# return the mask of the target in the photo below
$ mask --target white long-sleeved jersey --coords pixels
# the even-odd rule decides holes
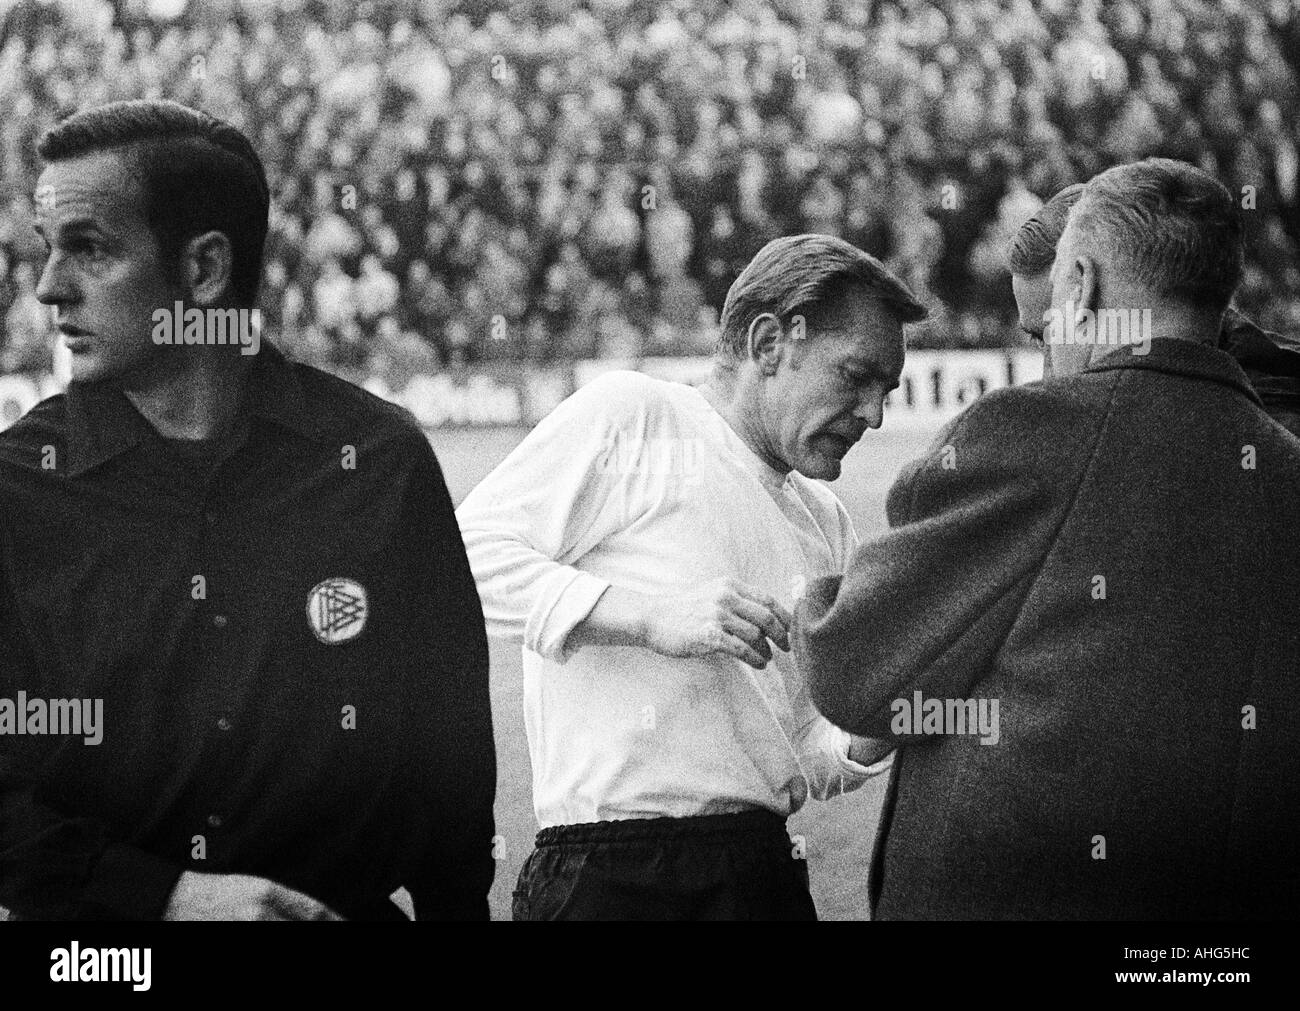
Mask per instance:
[[[774,649],[774,660],[759,672],[735,658],[676,659],[641,648],[601,646],[567,649],[566,638],[610,584],[645,594],[674,594],[727,575],[792,606],[805,579],[842,572],[857,540],[847,513],[827,486],[796,473],[778,474],[753,453],[697,389],[619,370],[594,380],[560,405],[468,496],[457,512],[490,634],[523,641],[524,713],[532,763],[535,810],[541,827],[626,818],[719,814],[759,807],[789,816],[811,795],[820,798],[853,789],[889,766],[890,758],[867,768],[847,759],[848,735],[818,715],[790,655]]]

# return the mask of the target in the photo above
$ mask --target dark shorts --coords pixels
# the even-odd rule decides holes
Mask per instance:
[[[795,858],[783,818],[766,810],[683,818],[632,819],[554,827],[539,832],[535,850],[524,863],[514,895],[513,920],[816,920],[816,912],[809,890],[806,860]]]

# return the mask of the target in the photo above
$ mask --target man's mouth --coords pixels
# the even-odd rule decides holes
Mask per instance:
[[[63,337],[65,345],[72,351],[80,350],[88,345],[91,333],[79,327],[70,324],[58,323],[58,330]]]
[[[92,347],[92,343],[90,338],[86,336],[65,336],[63,342],[67,350],[74,355],[84,353],[90,351]]]
[[[833,432],[823,433],[824,438],[832,444],[835,448],[839,457],[845,456],[858,440],[849,436]]]

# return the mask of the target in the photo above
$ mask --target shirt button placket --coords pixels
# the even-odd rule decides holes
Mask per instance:
[[[211,675],[226,665],[219,660],[224,651],[223,632],[229,627],[229,616],[221,612],[225,573],[220,568],[221,550],[216,542],[220,516],[208,494],[204,503],[201,515],[202,526],[198,561],[201,568],[210,575],[208,582],[208,597],[205,602],[206,616],[201,625],[215,631],[220,637],[206,653],[213,658],[214,664],[204,675]],[[228,735],[234,726],[229,717],[223,714],[212,722],[220,736]],[[205,821],[207,828],[213,831],[220,830],[224,824],[223,816],[215,812],[207,815]],[[214,678],[209,682],[221,692],[226,687]]]

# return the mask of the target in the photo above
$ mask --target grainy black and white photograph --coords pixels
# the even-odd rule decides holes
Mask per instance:
[[[1300,1],[1184,0],[0,0],[0,904],[4,975],[85,995],[150,990],[177,927],[114,935],[128,921],[871,921],[848,942],[917,958],[889,920],[948,921],[933,945],[991,944],[970,921],[1092,921],[1106,939],[1086,968],[1103,985],[1255,986],[1244,923],[1300,919]],[[317,928],[354,952],[367,950],[367,928]],[[248,928],[223,928],[222,944],[256,947]]]

